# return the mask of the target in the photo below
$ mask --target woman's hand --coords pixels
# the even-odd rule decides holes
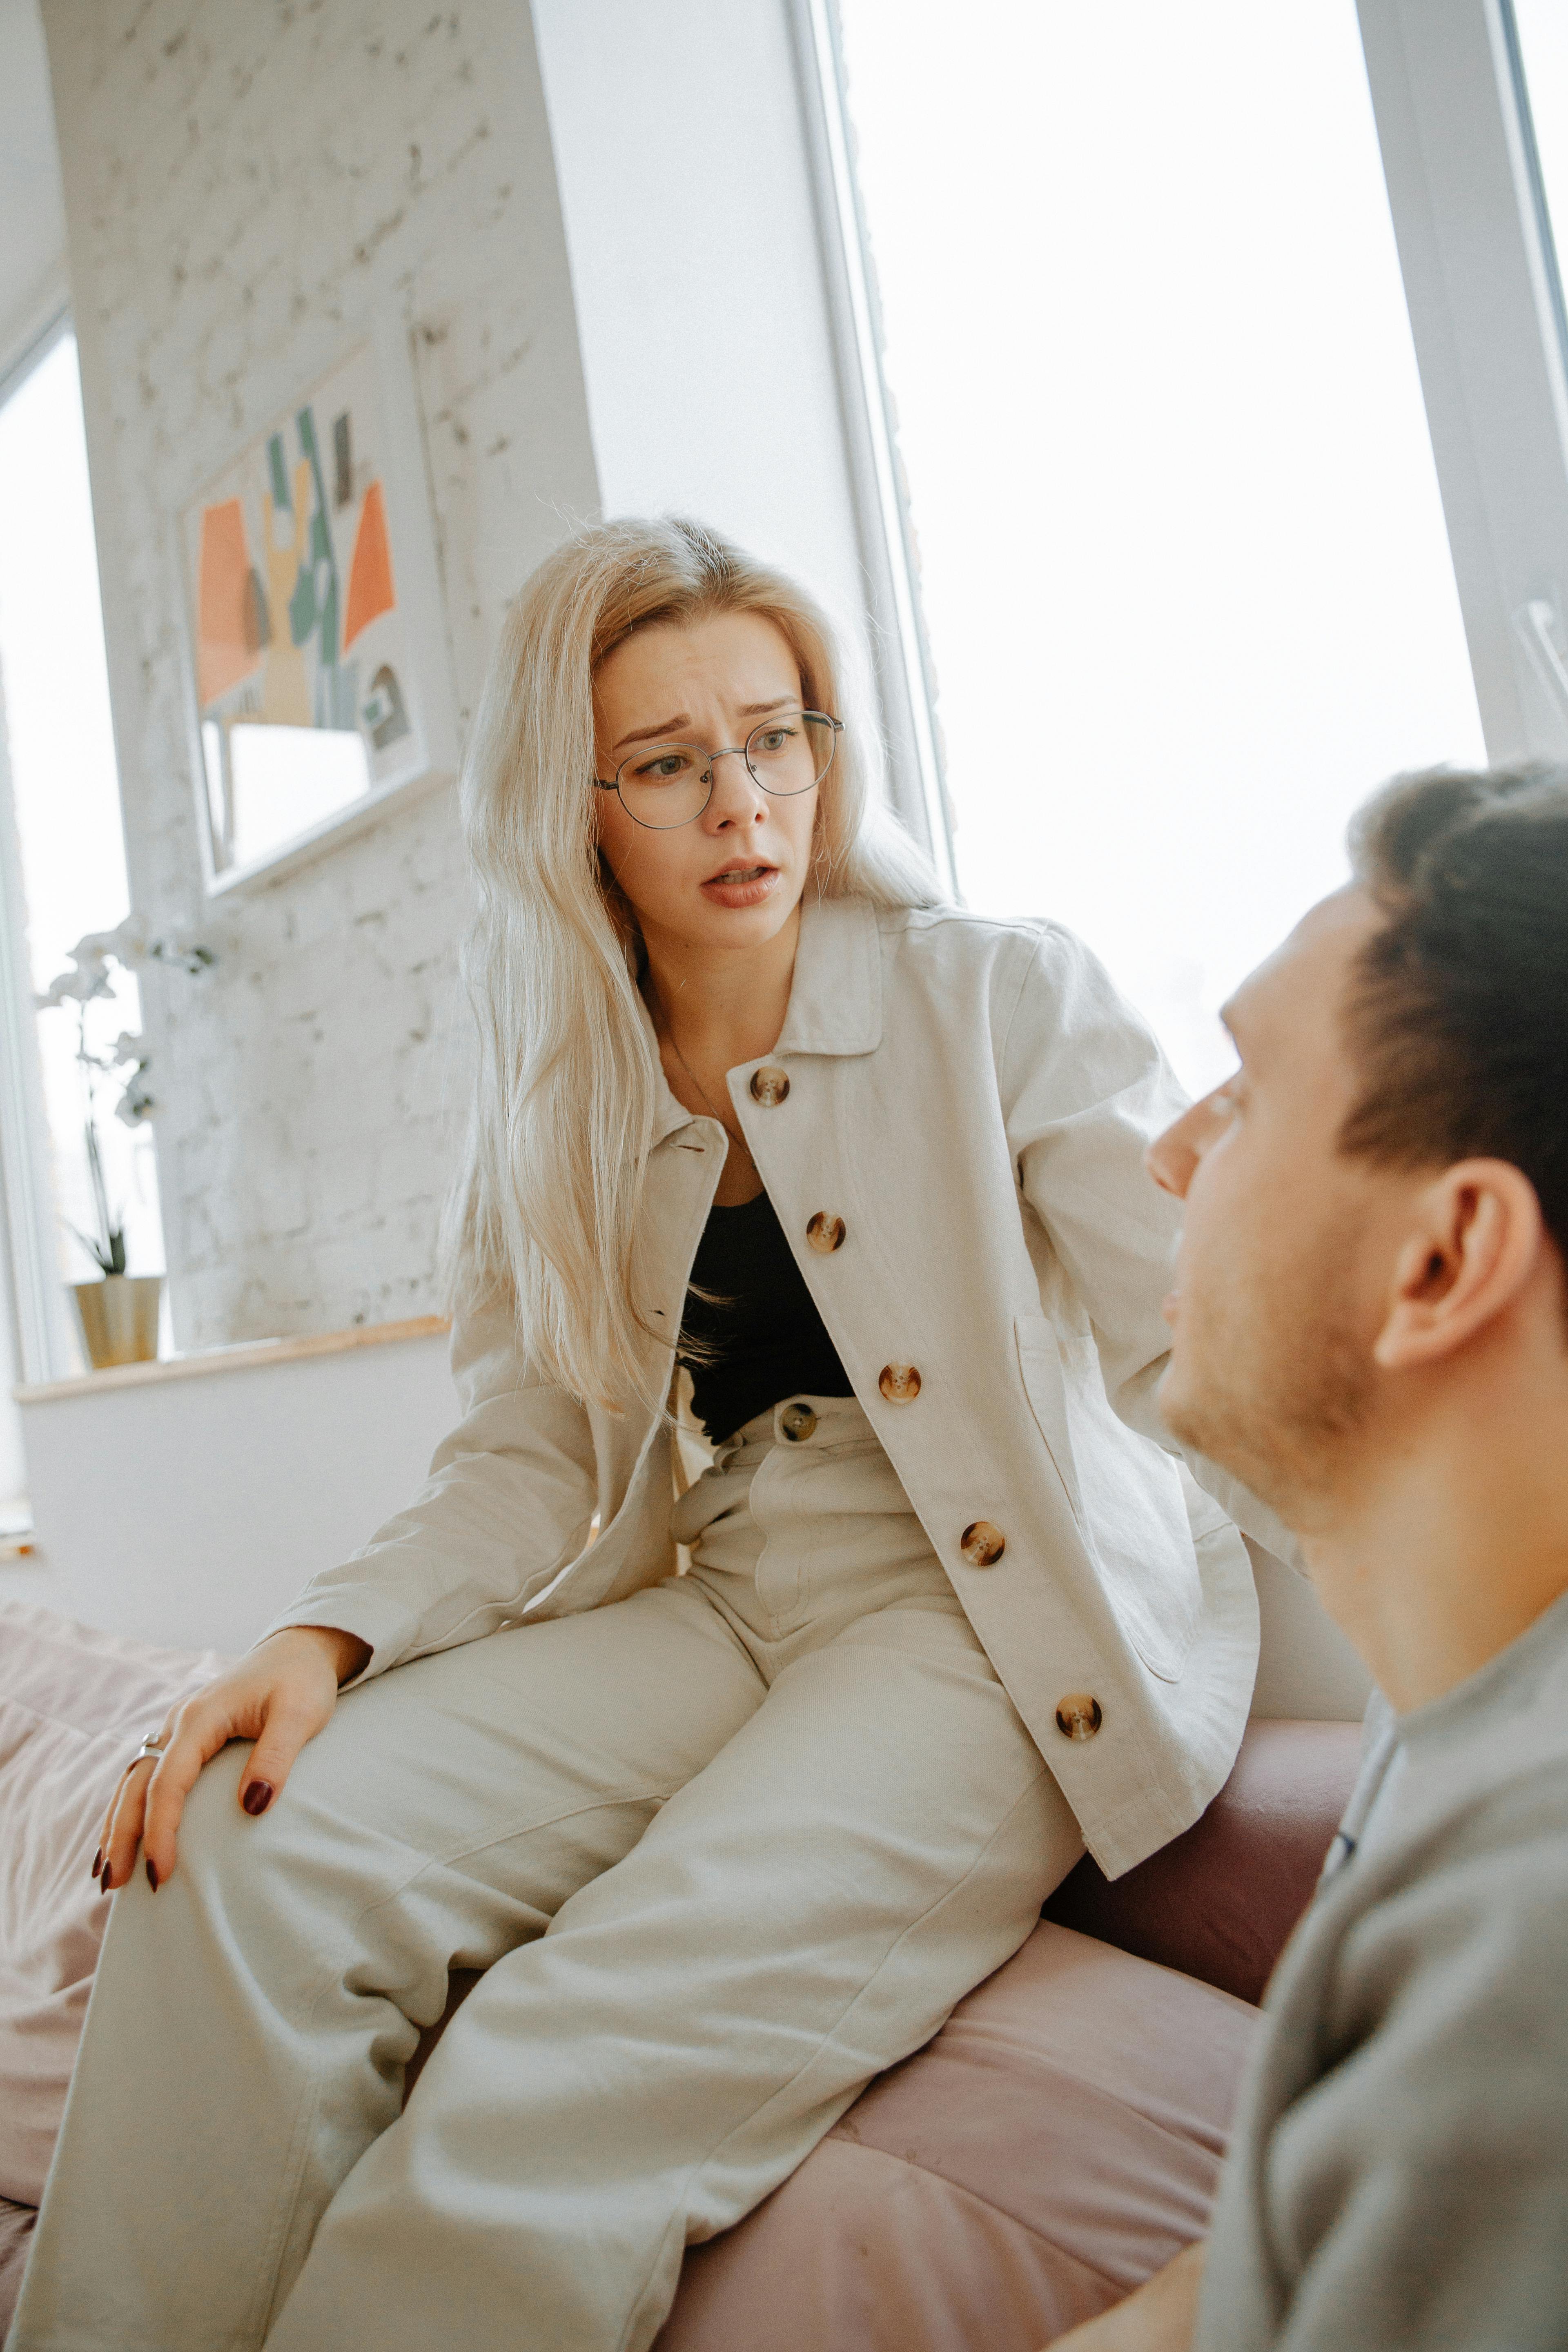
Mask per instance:
[[[110,1802],[95,1870],[105,1892],[127,1882],[140,1844],[145,1844],[147,1874],[154,1890],[171,1876],[175,1864],[176,1834],[186,1798],[205,1763],[232,1738],[256,1741],[239,1790],[241,1805],[253,1816],[263,1811],[282,1787],[300,1751],[331,1719],[340,1685],[362,1670],[371,1654],[368,1645],[352,1634],[336,1629],[302,1626],[284,1629],[166,1717],[162,1734],[168,1742],[161,1756],[134,1764],[122,1778]]]

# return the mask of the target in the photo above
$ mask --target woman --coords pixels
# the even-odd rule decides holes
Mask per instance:
[[[480,889],[473,978],[484,1050],[460,1230],[454,1360],[468,1410],[416,1501],[353,1562],[319,1577],[247,1659],[181,1711],[121,1786],[100,1861],[117,1902],[13,2347],[396,2347],[641,2352],[668,2312],[686,2243],[731,2225],[796,2166],[872,2074],[911,2052],[1019,1945],[1085,1843],[1115,1873],[1185,1827],[1224,1780],[1241,1733],[1257,1647],[1250,1574],[1234,1528],[1150,1440],[1174,1216],[1141,1161],[1178,1100],[1156,1049],[1081,947],[1050,925],[984,921],[941,905],[919,856],[871,807],[826,624],[800,591],[689,523],[619,523],[584,531],[536,572],[509,620],[477,723],[464,807]],[[486,1970],[400,2114],[404,2067],[458,1967]],[[669,1402],[681,1365],[713,1462],[677,1502]]]

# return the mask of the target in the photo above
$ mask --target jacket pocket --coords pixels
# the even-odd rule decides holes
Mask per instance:
[[[1198,1563],[1176,1461],[1118,1420],[1105,1395],[1098,1351],[1092,1337],[1062,1338],[1047,1317],[1016,1318],[1016,1330],[1021,1374],[1031,1411],[1072,1505],[1084,1541],[1122,1630],[1145,1666],[1161,1680],[1179,1680],[1196,1636],[1203,1601]]]

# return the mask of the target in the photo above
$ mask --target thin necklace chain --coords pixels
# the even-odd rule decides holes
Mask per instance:
[[[710,1111],[717,1118],[727,1135],[754,1166],[755,1162],[742,1133],[739,1132],[714,1102],[690,1068],[680,1050],[667,1018],[661,1030],[681,1070]]]

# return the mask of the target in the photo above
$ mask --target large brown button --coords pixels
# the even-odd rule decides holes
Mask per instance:
[[[810,1437],[817,1424],[817,1417],[812,1408],[803,1401],[795,1400],[783,1406],[779,1416],[782,1433],[788,1442],[798,1444]]]
[[[841,1246],[846,1237],[847,1228],[843,1219],[819,1211],[809,1221],[806,1229],[806,1237],[812,1249],[820,1254],[832,1254]]]
[[[1001,1559],[1005,1548],[1005,1540],[1000,1529],[986,1520],[978,1520],[966,1527],[961,1538],[961,1551],[967,1562],[976,1568],[989,1568]]]
[[[750,1082],[750,1092],[757,1102],[765,1107],[775,1107],[785,1099],[790,1090],[790,1077],[784,1069],[772,1066],[764,1066],[754,1071]]]
[[[920,1396],[922,1377],[915,1365],[889,1363],[883,1367],[879,1377],[879,1387],[883,1399],[893,1403],[906,1403]]]
[[[1102,1712],[1097,1698],[1090,1694],[1076,1692],[1064,1695],[1056,1707],[1056,1722],[1059,1732],[1069,1740],[1081,1742],[1093,1738],[1101,1727]]]

